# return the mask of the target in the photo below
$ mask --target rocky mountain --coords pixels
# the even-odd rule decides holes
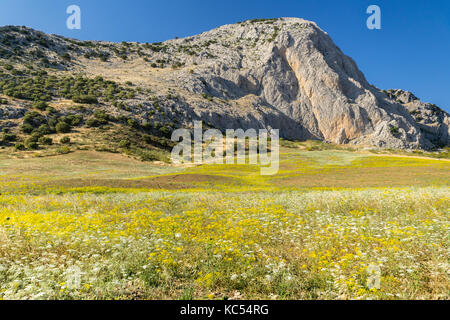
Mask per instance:
[[[406,108],[416,121],[417,125],[424,134],[427,139],[437,146],[444,146],[449,145],[450,139],[450,115],[436,105],[420,101],[413,93],[399,89],[392,89],[384,92],[393,100],[401,104]]]
[[[369,84],[353,60],[342,53],[329,36],[313,22],[297,18],[257,19],[224,26],[195,36],[158,43],[117,43],[93,41],[81,41],[47,34],[24,27],[0,27],[0,103],[0,127],[5,128],[4,133],[17,132],[16,145],[31,139],[37,141],[46,135],[78,132],[77,141],[84,141],[91,129],[103,133],[102,138],[119,149],[130,148],[132,142],[145,149],[145,142],[159,146],[168,144],[166,140],[161,141],[158,137],[168,138],[172,130],[179,127],[192,127],[192,120],[201,120],[209,126],[220,129],[255,128],[280,129],[280,136],[287,139],[316,139],[342,144],[357,144],[384,148],[429,149],[449,144],[448,123],[449,115],[434,105],[423,103],[402,91],[382,91]],[[134,138],[121,136],[127,130],[135,133]],[[61,123],[67,124],[66,130],[57,130]]]

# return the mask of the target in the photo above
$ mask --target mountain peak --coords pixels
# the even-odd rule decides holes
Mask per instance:
[[[15,91],[8,86],[13,81],[22,81],[38,70],[44,71],[56,78],[68,77],[81,74],[91,79],[100,76],[124,92],[132,90],[133,94],[105,97],[97,91],[99,102],[93,109],[100,108],[106,112],[135,119],[138,127],[148,123],[169,124],[173,129],[177,126],[189,127],[193,120],[202,120],[210,126],[223,130],[230,128],[279,129],[281,137],[291,139],[317,139],[334,142],[393,148],[432,148],[437,145],[448,144],[448,119],[445,115],[434,122],[438,129],[427,130],[427,125],[414,118],[397,94],[383,92],[369,84],[355,62],[337,47],[327,33],[323,31],[313,22],[298,18],[281,18],[277,19],[255,19],[223,26],[194,36],[157,43],[116,43],[96,41],[82,41],[46,34],[23,27],[4,27],[0,29],[0,60],[17,71],[3,70],[0,93],[7,94]],[[46,93],[55,104],[63,98],[58,87]],[[32,107],[25,100],[30,97],[23,94],[25,102],[16,102],[26,109]],[[403,92],[401,96],[413,101],[417,98]]]

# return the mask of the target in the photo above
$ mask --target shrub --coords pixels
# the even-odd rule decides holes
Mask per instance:
[[[400,132],[399,133],[399,128],[395,126],[390,126],[390,131],[392,135],[397,136],[398,136]]]
[[[39,138],[41,138],[43,136],[39,131],[35,130],[34,130],[30,137],[29,136],[28,141],[38,142]]]
[[[159,130],[162,135],[166,136],[166,137],[171,135],[172,130],[169,128],[165,126],[164,126],[159,129]]]
[[[127,123],[130,127],[135,128],[137,128],[139,125],[137,121],[133,119],[128,119]]]
[[[96,110],[93,115],[93,117],[87,120],[86,125],[89,127],[98,127],[102,125],[108,124],[110,118],[104,111],[100,110]]]
[[[42,124],[39,128],[34,131],[37,132],[41,135],[45,135],[54,133],[54,132],[50,127],[50,126],[46,124]]]
[[[65,52],[67,53],[62,54],[61,57],[63,60],[67,61],[71,61],[71,57],[69,53]]]
[[[163,152],[158,150],[151,150],[139,149],[136,153],[142,161],[156,161],[169,162],[169,159],[166,153]]]
[[[99,127],[101,124],[99,120],[95,118],[89,118],[86,122],[86,126],[89,127]]]
[[[29,139],[25,142],[25,147],[30,150],[33,150],[38,149],[38,145],[37,142],[33,141]]]
[[[49,113],[56,113],[56,109],[50,106],[46,108],[45,111]]]
[[[142,128],[146,131],[151,131],[153,127],[153,126],[150,122],[146,121],[144,121],[141,125]]]
[[[70,148],[66,146],[63,146],[57,149],[57,151],[58,153],[63,154],[67,154],[71,152]]]
[[[15,141],[17,140],[17,136],[14,134],[12,134],[4,132],[2,136],[3,141],[6,142],[10,142]]]
[[[171,147],[172,145],[172,141],[164,137],[159,137],[146,134],[142,136],[144,137],[143,138],[144,142],[151,145],[157,145],[164,148]]]
[[[45,123],[45,120],[43,116],[37,112],[36,111],[32,111],[26,113],[23,119],[24,124],[29,124],[34,127],[36,127],[43,123]]]
[[[63,144],[69,144],[71,140],[70,139],[69,137],[63,137],[62,139],[61,137],[60,143]]]
[[[25,150],[26,148],[24,144],[22,143],[16,143],[14,147],[16,150],[21,151]]]
[[[27,134],[31,134],[33,132],[34,128],[28,123],[26,123],[22,125],[21,130],[23,133]]]
[[[78,95],[76,96],[75,96],[71,99],[76,103],[94,104],[98,103],[98,99],[94,96],[90,95]]]
[[[72,126],[78,126],[82,123],[83,119],[83,116],[81,115],[70,115],[64,118],[64,122],[65,122]]]
[[[58,122],[59,122],[58,118],[54,117],[53,117],[48,120],[48,124],[52,129],[52,130],[56,131],[55,128]]]
[[[68,123],[61,121],[59,121],[55,128],[57,133],[69,133],[71,131],[71,127]]]
[[[46,110],[49,106],[45,101],[37,101],[33,103],[33,108],[35,108],[42,111]]]
[[[39,138],[38,142],[40,143],[38,144],[45,145],[51,145],[53,144],[53,140],[51,138],[47,137],[42,137],[40,138]]]
[[[124,148],[126,149],[130,147],[131,146],[131,142],[127,140],[122,140],[119,142],[119,146],[120,148]]]
[[[109,121],[109,117],[107,113],[106,115],[106,112],[102,110],[96,110],[93,115],[96,119],[107,122]]]

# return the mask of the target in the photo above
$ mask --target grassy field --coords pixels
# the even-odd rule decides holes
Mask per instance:
[[[330,149],[306,151],[294,145],[281,148],[280,172],[275,176],[261,176],[258,166],[240,165],[208,165],[193,167],[176,167],[163,164],[141,162],[118,154],[81,151],[52,157],[16,159],[0,153],[0,298],[9,299],[449,299],[449,255],[450,160],[416,156],[375,154],[368,152]],[[371,265],[381,270],[379,289],[367,286]]]

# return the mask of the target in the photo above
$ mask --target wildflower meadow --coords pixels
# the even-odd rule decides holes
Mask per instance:
[[[308,151],[292,148],[282,148],[279,174],[272,177],[259,176],[259,168],[245,165],[208,165],[189,167],[148,164],[125,158],[119,161],[104,153],[75,153],[51,159],[1,159],[0,230],[0,298],[7,299],[448,299],[449,285],[449,164],[448,160],[364,153],[338,150]],[[376,269],[379,285],[371,285],[371,272]]]

